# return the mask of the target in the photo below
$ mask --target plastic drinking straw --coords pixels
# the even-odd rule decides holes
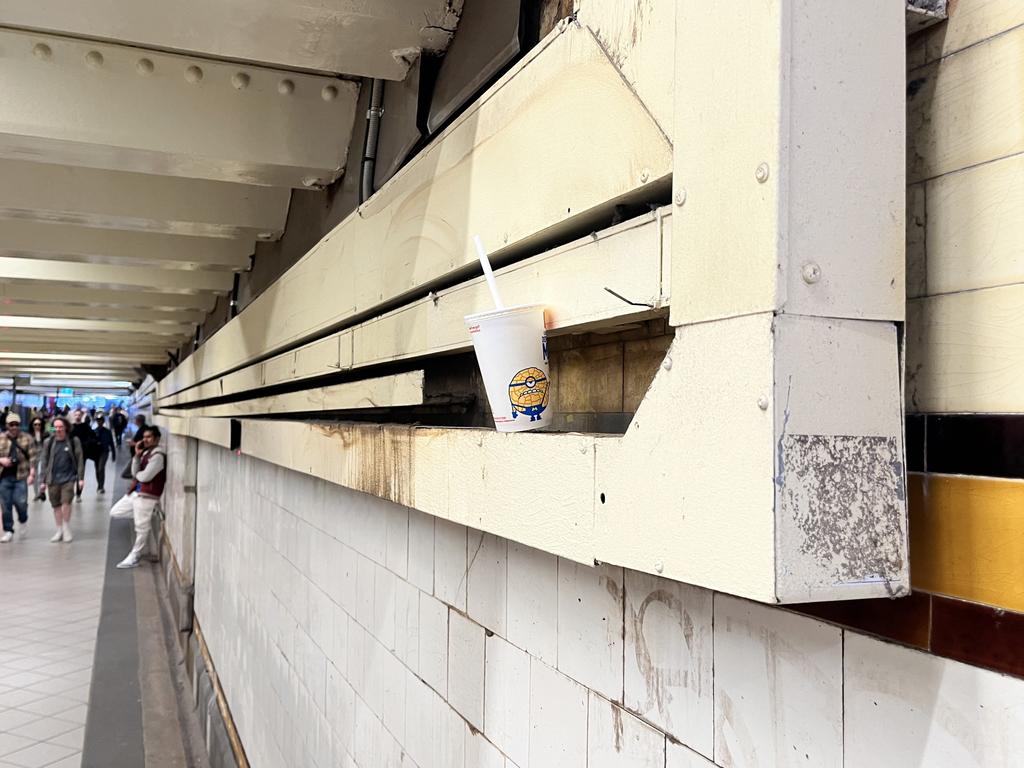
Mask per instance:
[[[479,235],[474,235],[474,240],[480,263],[495,305],[497,310],[503,310],[504,306],[497,289],[495,278],[486,252]]]

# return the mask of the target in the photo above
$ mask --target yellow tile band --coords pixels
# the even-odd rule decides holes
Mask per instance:
[[[923,475],[914,473],[909,478],[911,577],[912,587],[1024,612],[1024,481],[948,475]]]

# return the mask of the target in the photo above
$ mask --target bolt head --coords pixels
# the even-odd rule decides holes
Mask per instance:
[[[769,406],[769,402],[766,396],[763,395],[758,398],[757,403],[758,407],[763,411],[767,410]]]
[[[92,68],[98,68],[102,66],[104,62],[104,58],[101,52],[95,50],[90,50],[85,57],[86,64]]]
[[[640,177],[640,181],[646,183],[650,177],[650,173],[649,169],[644,168],[641,172]]]
[[[328,85],[323,87],[321,91],[321,98],[325,101],[332,101],[337,97],[338,93],[338,89],[333,85]]]
[[[768,180],[770,173],[768,163],[761,162],[755,170],[755,178],[758,183],[764,183]]]
[[[186,81],[192,84],[197,84],[202,81],[204,74],[202,69],[197,66],[193,65],[186,68],[184,76]]]
[[[33,46],[32,52],[39,59],[46,61],[52,59],[52,50],[49,45],[42,43],[38,43]]]
[[[673,200],[676,206],[682,206],[685,204],[687,195],[685,189],[680,188],[675,192]]]
[[[136,64],[136,70],[140,75],[145,76],[152,74],[155,68],[153,61],[147,58],[140,58]]]
[[[247,88],[250,83],[250,76],[246,73],[240,72],[234,74],[231,79],[232,86],[237,90],[242,90]]]
[[[654,565],[655,570],[658,574],[662,573],[664,569],[664,565],[662,561],[657,561]]]
[[[295,87],[293,81],[289,79],[284,79],[279,82],[277,89],[280,94],[284,95],[288,95],[294,92]]]
[[[803,266],[801,272],[804,282],[810,285],[818,282],[821,277],[821,268],[817,263],[809,262]]]

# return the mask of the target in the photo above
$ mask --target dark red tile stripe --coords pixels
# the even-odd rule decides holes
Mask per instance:
[[[1024,678],[1024,614],[1003,610],[994,607],[933,595],[931,649],[937,655]]]

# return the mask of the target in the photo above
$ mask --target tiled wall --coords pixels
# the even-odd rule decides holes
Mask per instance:
[[[793,613],[611,566],[587,567],[203,443],[200,447],[195,610],[249,760],[254,767],[559,768],[742,766],[1010,766],[1024,751],[1024,681],[893,644]]]

